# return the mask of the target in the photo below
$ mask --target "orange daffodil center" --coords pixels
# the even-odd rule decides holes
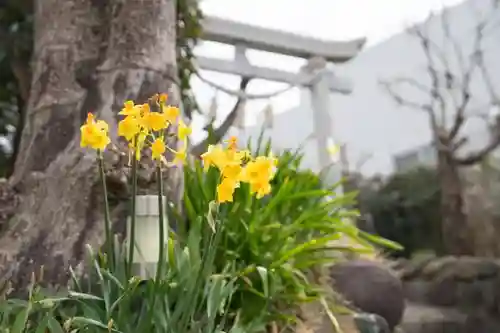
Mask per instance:
[[[206,153],[201,156],[203,163],[204,170],[207,171],[212,166],[220,170],[222,179],[221,183],[217,186],[217,200],[220,202],[232,202],[235,189],[239,187],[241,182],[248,183],[252,194],[256,194],[257,198],[261,198],[271,192],[271,187],[270,182],[274,176],[276,167],[276,159],[271,156],[260,156],[253,160],[249,152],[245,150],[241,151],[237,150],[237,139],[233,137],[228,140],[226,150],[219,145],[209,147]]]

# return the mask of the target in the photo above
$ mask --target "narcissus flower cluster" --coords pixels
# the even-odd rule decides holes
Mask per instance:
[[[122,109],[118,114],[125,117],[118,123],[118,135],[126,139],[126,140],[138,160],[141,152],[148,143],[150,147],[152,158],[157,161],[164,160],[164,155],[167,150],[171,151],[175,157],[171,164],[175,164],[184,163],[186,158],[187,140],[191,132],[191,128],[186,125],[182,120],[180,116],[180,112],[177,107],[166,104],[167,98],[167,94],[155,95],[148,103],[136,105],[133,101],[126,101]],[[91,147],[91,148],[102,151],[110,142],[108,135],[108,127],[107,123],[101,120],[96,121],[93,115],[89,112],[87,121],[81,128],[81,147]],[[165,144],[167,127],[177,124],[177,136],[182,144],[179,149],[172,149]],[[152,111],[151,106],[154,106],[157,111]]]
[[[180,116],[180,112],[177,107],[166,104],[167,98],[166,93],[158,96],[154,96],[150,101],[157,107],[158,111],[152,111],[150,103],[135,105],[133,101],[128,101],[124,103],[124,108],[118,113],[126,117],[118,123],[118,135],[122,136],[128,141],[131,148],[135,149],[136,158],[140,159],[140,153],[149,140],[153,159],[158,161],[162,159],[167,149],[174,153],[174,164],[180,163],[184,163],[186,157],[187,139],[191,133],[191,129],[183,122]],[[182,142],[182,146],[177,150],[168,147],[165,142],[165,134],[168,127],[177,123],[177,133],[178,139]]]
[[[166,104],[167,94],[153,96],[148,103],[136,105],[133,101],[127,101],[119,114],[125,117],[118,123],[118,135],[124,138],[128,143],[131,152],[139,159],[142,151],[147,145],[151,150],[151,157],[158,162],[162,161],[169,165],[182,164],[186,161],[187,141],[192,129],[181,120],[179,108]],[[233,202],[234,191],[243,183],[249,184],[251,193],[261,198],[271,192],[270,180],[274,177],[277,161],[273,156],[260,156],[253,158],[248,150],[238,150],[236,138],[232,137],[228,141],[226,146],[218,145],[209,146],[207,152],[201,155],[205,172],[212,166],[220,170],[221,176],[221,181],[217,188],[217,199],[218,203]],[[108,132],[109,128],[107,123],[102,120],[96,120],[93,114],[89,113],[86,122],[81,128],[81,146],[103,151],[110,142]],[[177,131],[176,135],[182,146],[178,149],[169,148],[166,144],[167,129],[173,125],[177,125]],[[173,162],[166,162],[164,155],[167,150],[171,151],[174,155]]]
[[[232,137],[227,143],[226,149],[220,145],[210,145],[206,153],[201,156],[203,161],[204,170],[206,171],[212,166],[220,170],[222,179],[217,188],[217,201],[221,203],[224,202],[233,202],[234,190],[239,187],[242,182],[249,184],[251,193],[256,194],[257,198],[261,198],[271,192],[271,187],[270,182],[274,176],[276,168],[277,160],[271,156],[259,156],[253,159],[249,151],[245,150],[238,151],[236,138]]]

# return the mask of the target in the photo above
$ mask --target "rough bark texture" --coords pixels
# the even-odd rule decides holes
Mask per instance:
[[[473,238],[469,236],[469,231],[466,213],[464,212],[463,188],[462,181],[460,177],[458,166],[453,159],[453,155],[445,149],[438,149],[438,168],[441,191],[441,202],[442,232],[445,252],[449,254],[458,255],[474,255],[474,247]]]
[[[172,85],[176,74],[175,39],[175,0],[111,0],[107,1],[85,0],[46,0],[35,2],[35,39],[31,88],[26,117],[14,173],[9,182],[9,188],[15,190],[18,201],[14,216],[8,221],[8,229],[0,240],[0,280],[9,279],[18,289],[27,285],[31,272],[43,265],[46,282],[57,285],[67,283],[67,265],[76,265],[83,259],[85,243],[97,246],[103,241],[101,206],[102,198],[94,152],[79,148],[79,128],[89,110],[110,124],[112,142],[116,142],[117,113],[126,99],[142,102],[155,93],[168,91],[172,103],[178,102],[177,88]],[[127,186],[125,181],[128,170],[120,154],[110,150],[105,153],[106,166],[110,169],[109,186],[112,198],[113,229],[120,234],[125,230]],[[171,199],[178,202],[182,178],[178,169],[170,169],[165,176],[168,180],[167,189]],[[147,167],[142,168],[141,185],[147,189],[154,181]]]
[[[487,257],[496,258],[500,256],[500,245],[498,241],[500,234],[500,229],[497,218],[495,214],[495,207],[499,207],[498,206],[494,188],[498,185],[498,171],[488,166],[488,162],[472,167],[464,168],[461,175],[464,180],[464,195],[465,209],[468,221],[470,231],[468,236],[474,239],[474,255],[480,257]]]

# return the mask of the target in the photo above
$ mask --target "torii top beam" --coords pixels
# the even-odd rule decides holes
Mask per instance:
[[[202,21],[203,34],[202,37],[204,40],[217,42],[234,45],[243,44],[249,48],[308,59],[312,57],[321,57],[331,62],[338,63],[345,62],[356,56],[361,50],[366,42],[365,38],[342,42],[331,42],[313,38],[301,36],[296,34],[259,27],[219,18],[207,16]]]

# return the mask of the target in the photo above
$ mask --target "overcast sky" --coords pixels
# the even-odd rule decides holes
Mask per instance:
[[[362,37],[368,38],[367,46],[374,45],[399,32],[412,23],[423,20],[432,11],[438,11],[444,6],[456,5],[463,0],[201,0],[202,11],[207,15],[211,15],[269,28],[282,30],[332,41],[337,40],[347,40]],[[254,123],[257,115],[270,103],[274,111],[279,113],[297,105],[299,101],[299,92],[295,89],[270,100],[249,101],[246,108],[246,124]],[[297,71],[304,62],[300,60],[256,51],[251,51],[246,53],[253,64],[292,71]],[[213,43],[204,43],[197,48],[196,53],[218,58],[231,59],[233,48]],[[202,108],[208,111],[211,99],[215,91],[197,79],[193,79],[193,87]],[[217,83],[233,89],[237,87],[239,79],[228,75],[204,71],[204,76]],[[252,80],[248,90],[253,93],[266,93],[279,90],[285,86],[281,84]],[[222,93],[218,93],[218,117],[223,118],[231,109],[234,99]],[[194,139],[199,139],[203,135],[200,129],[204,119],[200,117],[196,117],[193,124],[195,132]]]

